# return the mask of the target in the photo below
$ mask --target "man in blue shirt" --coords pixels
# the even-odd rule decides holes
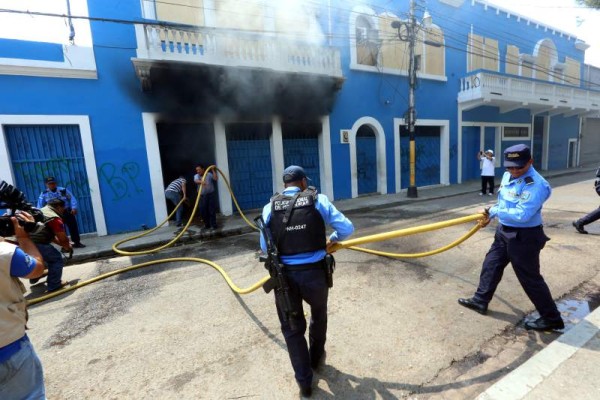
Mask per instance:
[[[310,398],[312,391],[313,369],[317,369],[324,357],[327,326],[327,313],[328,283],[324,259],[328,249],[333,243],[343,240],[354,232],[353,224],[322,194],[317,194],[315,188],[308,188],[308,179],[302,167],[290,166],[284,170],[283,179],[285,189],[281,195],[276,194],[263,209],[262,216],[265,223],[270,229],[279,252],[281,261],[284,265],[285,276],[289,287],[290,301],[297,315],[292,325],[286,319],[276,301],[282,331],[287,345],[290,358],[302,396]],[[311,318],[309,330],[310,349],[305,339],[306,323],[303,310],[303,300],[311,306]],[[268,250],[263,235],[261,234],[260,245],[264,253]],[[326,224],[335,230],[327,240],[325,229]],[[288,214],[288,207],[293,208]]]
[[[73,248],[83,248],[86,246],[81,243],[77,220],[75,219],[78,212],[78,203],[75,197],[69,189],[57,186],[57,180],[53,177],[46,177],[45,182],[47,189],[42,192],[38,198],[37,207],[41,209],[43,207],[49,202],[47,201],[58,198],[65,202],[65,208],[61,217],[63,221],[68,228],[71,239],[73,242]]]
[[[539,313],[541,318],[525,322],[525,329],[543,330],[564,329],[564,324],[549,289],[540,272],[539,254],[549,239],[543,232],[541,211],[544,203],[551,195],[551,189],[548,183],[534,168],[529,147],[519,144],[506,149],[504,153],[504,165],[508,171],[504,173],[499,191],[498,202],[488,210],[485,225],[489,224],[490,220],[497,217],[499,222],[493,243],[484,260],[477,291],[472,298],[458,298],[459,304],[480,313],[485,314],[496,289],[501,280],[504,269],[510,262],[521,285]]]
[[[16,217],[11,217],[17,245],[7,241],[0,236],[0,399],[45,399],[45,392],[42,365],[31,344],[25,332],[27,320],[26,301],[23,295],[25,289],[19,278],[38,278],[43,274],[44,266],[41,255],[27,233],[17,221]],[[35,221],[28,213],[20,213],[17,217],[31,223]]]

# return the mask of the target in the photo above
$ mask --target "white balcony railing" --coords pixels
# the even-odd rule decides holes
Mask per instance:
[[[594,111],[600,111],[600,92],[594,91],[553,83],[523,79],[485,72],[480,72],[461,79],[458,97],[459,103],[482,101],[489,104],[514,103],[519,103],[530,106],[547,106],[573,110]]]
[[[174,61],[224,66],[269,69],[281,72],[316,74],[342,78],[340,55],[337,49],[302,42],[285,40],[275,36],[212,28],[199,28],[169,27],[151,24],[136,24],[137,54],[138,59],[153,61]]]

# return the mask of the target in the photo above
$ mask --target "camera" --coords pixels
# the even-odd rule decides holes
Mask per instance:
[[[23,211],[27,212],[33,216],[35,222],[28,222],[19,220],[19,224],[24,227],[27,232],[31,232],[35,231],[37,227],[37,223],[43,221],[43,215],[41,211],[27,202],[24,194],[18,189],[2,180],[0,183],[0,209],[7,209],[7,215],[0,216],[0,236],[5,237],[9,237],[14,235],[14,227],[10,218],[16,215],[17,211]]]

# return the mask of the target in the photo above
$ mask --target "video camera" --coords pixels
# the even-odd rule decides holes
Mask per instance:
[[[37,223],[43,221],[43,215],[41,211],[27,202],[24,194],[18,189],[2,180],[0,183],[0,209],[7,209],[8,211],[7,215],[0,216],[0,236],[5,237],[9,237],[14,235],[14,227],[10,218],[16,215],[17,211],[23,211],[27,212],[33,216],[35,222],[28,222],[19,220],[19,224],[28,232],[36,231]]]

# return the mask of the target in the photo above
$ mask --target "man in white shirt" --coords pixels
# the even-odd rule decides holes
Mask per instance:
[[[489,197],[494,194],[495,181],[494,183],[495,173],[495,164],[494,166],[495,159],[493,150],[489,149],[485,152],[481,151],[477,154],[477,158],[481,161],[481,190],[480,195],[485,195],[487,189]]]

